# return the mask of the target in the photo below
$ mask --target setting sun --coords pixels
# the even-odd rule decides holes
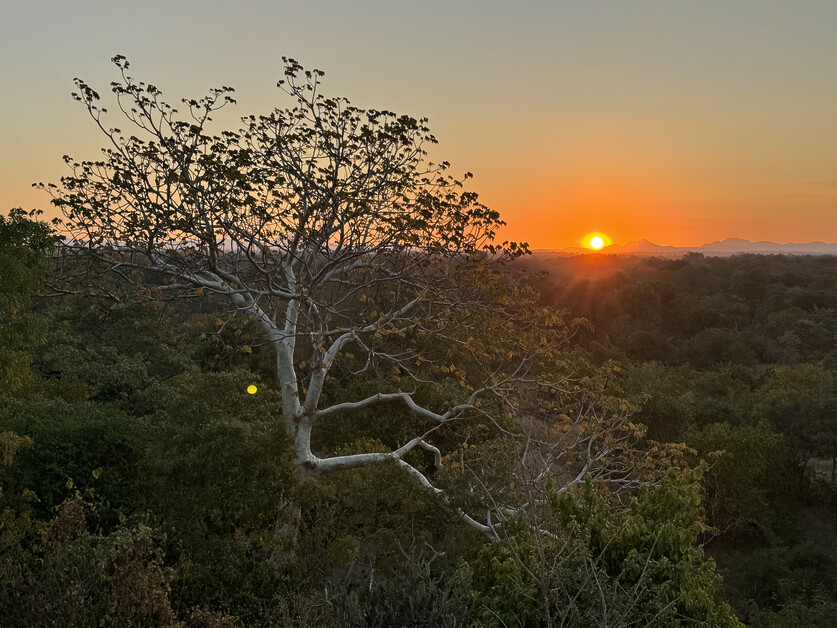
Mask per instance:
[[[586,248],[595,250],[599,250],[613,243],[612,240],[606,234],[598,232],[594,232],[586,235],[582,241],[582,245]]]

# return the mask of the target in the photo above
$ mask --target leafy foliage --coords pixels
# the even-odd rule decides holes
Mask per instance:
[[[615,510],[588,482],[579,499],[567,493],[553,497],[550,517],[538,522],[549,527],[550,535],[537,534],[525,519],[506,541],[485,547],[470,569],[479,626],[529,625],[543,625],[548,616],[552,625],[683,625],[696,621],[715,626],[740,626],[728,605],[718,600],[719,579],[713,560],[705,560],[701,549],[695,543],[703,528],[698,517],[700,472],[682,472],[672,468],[658,488],[642,490],[626,511]]]
[[[48,259],[56,240],[48,225],[29,218],[22,209],[14,209],[6,216],[0,215],[0,278],[0,399],[11,396],[27,388],[34,381],[28,367],[27,349],[42,336],[44,329],[39,320],[27,312],[29,298],[46,276]],[[30,216],[38,216],[36,211]]]

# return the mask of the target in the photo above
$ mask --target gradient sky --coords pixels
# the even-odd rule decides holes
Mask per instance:
[[[356,105],[427,117],[440,143],[432,156],[451,161],[456,172],[473,171],[473,189],[509,223],[504,238],[529,241],[535,249],[575,246],[588,231],[603,231],[619,243],[644,237],[661,244],[694,245],[728,237],[790,241],[837,240],[837,3],[820,0],[632,0],[494,1],[309,0],[290,3],[279,0],[145,0],[141,3],[112,0],[0,0],[0,212],[16,206],[41,208],[54,215],[44,194],[29,187],[34,181],[56,181],[65,172],[61,155],[95,159],[103,142],[82,107],[70,99],[73,77],[80,76],[104,95],[116,74],[108,58],[121,53],[130,59],[134,76],[161,87],[170,103],[223,83],[237,89],[236,115],[259,113],[290,102],[274,85],[281,76],[283,54],[326,71],[325,92],[348,97]]]

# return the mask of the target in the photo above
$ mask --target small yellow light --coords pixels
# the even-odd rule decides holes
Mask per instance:
[[[247,389],[247,392],[252,395],[254,395],[257,391],[258,390],[256,386],[254,385],[249,385]]]

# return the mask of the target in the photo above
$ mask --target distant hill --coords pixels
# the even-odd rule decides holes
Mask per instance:
[[[837,255],[837,243],[814,242],[808,243],[789,243],[783,244],[767,241],[752,242],[741,238],[728,238],[722,241],[717,241],[696,247],[681,247],[655,244],[646,239],[629,242],[623,245],[613,244],[603,248],[600,252],[607,254],[638,255],[651,255],[667,257],[675,257],[694,252],[710,256],[727,256],[744,253],[769,254],[799,254],[822,255]],[[578,247],[569,247],[558,250],[539,250],[535,252],[540,255],[573,255],[594,253],[589,249]]]
[[[680,247],[660,245],[653,243],[646,239],[642,239],[630,242],[624,245],[610,245],[601,250],[602,252],[611,253],[636,254],[675,254],[682,253]]]
[[[837,244],[820,242],[779,244],[774,242],[764,241],[752,242],[738,238],[729,238],[724,240],[702,245],[697,250],[707,252],[740,253],[746,252],[755,253],[784,253],[807,254],[837,254]]]

